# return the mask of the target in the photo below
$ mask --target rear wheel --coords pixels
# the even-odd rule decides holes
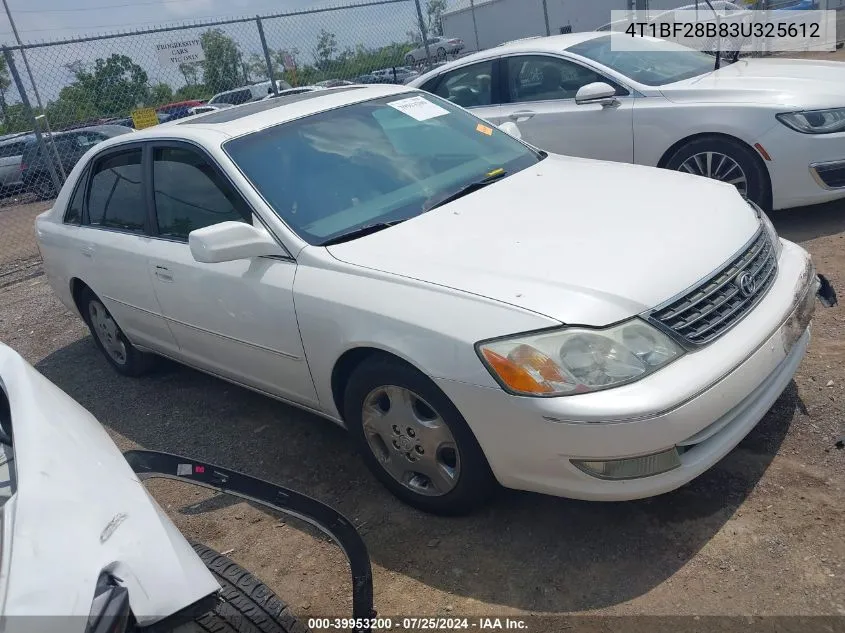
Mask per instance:
[[[412,67],[416,65],[416,60],[414,56],[410,54],[408,54],[405,59],[405,64]]]
[[[694,140],[680,147],[666,162],[666,168],[714,179],[734,185],[740,194],[766,209],[771,207],[771,194],[765,169],[760,158],[749,148],[740,142],[728,138],[716,136],[706,136]]]
[[[289,607],[281,600],[260,580],[225,556],[201,544],[192,543],[192,547],[221,586],[221,590],[215,608],[199,617],[193,622],[176,629],[175,633],[308,633],[308,628],[292,614]]]
[[[132,376],[138,376],[148,372],[154,365],[157,358],[153,355],[141,352],[133,346],[125,336],[120,328],[102,302],[89,288],[85,287],[81,293],[79,301],[79,309],[91,332],[97,346],[114,369],[123,375]]]

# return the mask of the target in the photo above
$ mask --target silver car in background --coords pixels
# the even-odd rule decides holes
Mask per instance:
[[[440,36],[427,39],[428,51],[432,59],[436,59],[440,61],[445,61],[448,55],[456,55],[465,48],[465,42],[459,38],[449,38]],[[408,52],[405,58],[405,63],[411,67],[427,59],[426,45],[420,45],[419,47]]]

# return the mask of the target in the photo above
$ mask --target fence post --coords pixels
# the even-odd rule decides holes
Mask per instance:
[[[480,47],[476,17],[474,0],[470,0],[470,7],[473,24],[476,47],[475,50],[476,52],[480,51]]]
[[[545,25],[546,33],[546,37],[551,35],[549,19],[548,11],[547,0],[542,0],[542,4],[544,16]]]
[[[278,87],[276,81],[269,49],[267,44],[262,20],[260,16],[256,16],[256,20],[261,44],[263,50],[265,61],[273,95],[278,97]]]
[[[427,70],[430,70],[432,66],[429,46],[428,41],[428,36],[423,17],[420,0],[415,0],[416,9],[418,17],[420,30],[426,55]]]
[[[35,135],[43,157],[47,164],[53,184],[57,193],[61,190],[63,183],[58,174],[54,165],[52,156],[47,147],[38,125],[29,101],[28,96],[22,82],[15,63],[14,58],[10,50],[4,46],[3,53],[12,78],[19,92],[26,115],[33,127],[33,131]]]

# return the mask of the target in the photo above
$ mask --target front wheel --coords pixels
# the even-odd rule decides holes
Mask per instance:
[[[176,629],[173,633],[205,633],[209,632],[246,633],[308,633],[308,628],[292,614],[288,606],[281,600],[260,580],[225,556],[201,544],[192,543],[192,547],[221,586],[221,591],[214,609],[199,617],[193,622]]]
[[[446,61],[447,57],[447,53],[446,49],[441,47],[437,51],[437,59],[440,61]]]
[[[740,142],[727,138],[711,136],[696,139],[680,147],[666,162],[666,168],[718,180],[735,186],[740,194],[765,209],[771,208],[771,194],[764,166],[760,158],[749,148]]]
[[[488,500],[496,488],[496,482],[481,448],[459,411],[443,392],[426,376],[407,364],[387,357],[377,357],[366,361],[355,369],[345,389],[344,406],[345,420],[366,464],[378,479],[396,496],[410,505],[434,514],[453,515],[466,514]]]
[[[416,60],[414,56],[410,54],[408,54],[405,59],[405,61],[406,65],[412,67],[416,65]]]

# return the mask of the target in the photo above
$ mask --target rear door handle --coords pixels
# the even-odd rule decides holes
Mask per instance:
[[[516,122],[520,122],[528,120],[535,116],[536,112],[528,110],[518,111],[514,112],[508,116],[509,120]]]
[[[92,258],[94,254],[94,247],[89,245],[88,245],[81,247],[81,251],[82,255],[88,258]]]
[[[155,265],[155,275],[161,280],[167,282],[173,282],[173,278],[172,274],[168,268],[160,265]]]

